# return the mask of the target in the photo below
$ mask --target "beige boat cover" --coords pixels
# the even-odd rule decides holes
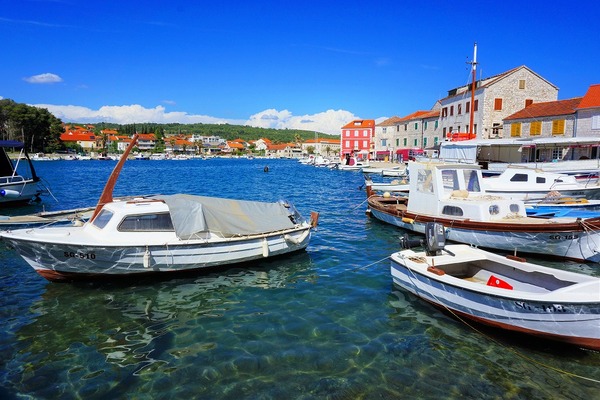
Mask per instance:
[[[294,227],[293,219],[299,216],[293,206],[283,202],[270,203],[264,202],[238,200],[181,194],[152,196],[164,201],[168,205],[176,235],[182,239],[191,239],[209,231],[220,234],[226,237],[265,233]]]

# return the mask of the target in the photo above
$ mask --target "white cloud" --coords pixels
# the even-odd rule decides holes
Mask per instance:
[[[61,82],[64,80],[59,76],[55,74],[51,73],[44,73],[42,74],[36,75],[24,78],[23,78],[26,82],[34,84],[45,84]]]
[[[310,115],[294,116],[290,111],[286,110],[279,111],[275,109],[268,109],[252,115],[245,124],[247,125],[265,128],[286,129],[296,129],[321,132],[335,135],[339,134],[342,126],[357,118],[353,113],[343,110],[329,110],[319,113]]]
[[[334,135],[338,135],[342,126],[358,118],[353,113],[342,110],[332,110],[310,115],[295,116],[288,110],[279,111],[275,109],[264,110],[253,115],[247,120],[240,120],[220,118],[203,115],[196,115],[183,112],[166,112],[164,105],[151,108],[146,108],[140,105],[102,106],[97,111],[86,107],[71,105],[61,105],[35,104],[36,107],[45,108],[54,115],[65,122],[93,123],[104,122],[123,124],[150,122],[159,123],[194,123],[217,124],[247,125],[256,127],[282,129],[296,129],[321,132]]]

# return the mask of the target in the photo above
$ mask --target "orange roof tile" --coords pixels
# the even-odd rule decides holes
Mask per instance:
[[[593,108],[600,107],[600,84],[594,84],[596,85],[591,85],[577,108],[579,109],[588,108]]]
[[[505,118],[504,120],[526,119],[544,117],[574,114],[578,106],[581,101],[582,97],[579,97],[571,99],[547,102],[534,103],[515,113]]]
[[[342,129],[349,128],[373,128],[375,125],[375,121],[371,119],[369,120],[355,120],[343,126]]]

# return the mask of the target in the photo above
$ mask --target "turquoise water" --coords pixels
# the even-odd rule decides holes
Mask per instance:
[[[212,160],[176,161],[129,161],[121,174],[114,195],[186,193],[272,201],[289,198],[306,217],[312,211],[320,211],[319,227],[306,252],[236,268],[170,279],[144,279],[123,283],[50,283],[37,275],[23,260],[0,242],[0,398],[127,399],[361,399],[399,398],[596,399],[600,389],[600,370],[600,353],[466,325],[393,286],[386,257],[398,248],[398,237],[405,232],[366,217],[363,178],[359,173],[309,167],[290,160]],[[25,207],[11,212],[20,213],[94,205],[115,162],[92,161],[37,162],[36,167],[59,202],[45,196],[43,205]],[[600,266],[541,261],[546,264],[600,276]]]

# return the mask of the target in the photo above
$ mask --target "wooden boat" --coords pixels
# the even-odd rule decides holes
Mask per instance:
[[[42,191],[40,187],[40,180],[22,142],[11,140],[0,141],[0,206],[4,206],[30,202],[38,201]],[[11,160],[6,151],[7,148],[20,149],[20,154],[16,161]],[[21,167],[22,164],[26,164],[26,168]]]
[[[502,173],[485,179],[482,183],[487,193],[507,197],[519,199],[526,201],[535,200],[542,200],[551,192],[558,192],[563,196],[581,196],[591,199],[600,197],[600,186],[597,182],[590,184],[578,181],[576,176],[544,171],[537,169],[525,168],[507,167]]]
[[[0,232],[0,237],[13,248],[41,275],[49,280],[65,280],[119,277],[128,275],[185,271],[262,259],[305,249],[309,242],[312,228],[316,225],[318,215],[313,213],[311,221],[306,221],[289,202],[269,203],[185,195],[156,196],[136,198],[124,201],[113,200],[112,192],[120,171],[137,139],[137,134],[113,171],[90,220],[79,226],[75,225],[26,229]]]
[[[435,305],[460,317],[494,327],[567,343],[594,350],[600,350],[600,278],[529,263],[520,258],[496,254],[463,244],[445,245],[444,229],[441,224],[430,223],[427,230],[426,251],[415,252],[409,248],[391,255],[391,272],[394,284]]]
[[[485,248],[540,254],[568,259],[600,262],[600,218],[580,219],[571,217],[557,218],[536,218],[527,216],[524,201],[509,199],[488,194],[481,184],[483,178],[479,166],[472,164],[453,164],[410,162],[409,196],[382,196],[367,191],[368,212],[377,219],[415,232],[424,233],[426,223],[436,221],[442,223],[447,229],[447,239],[457,242],[472,244]]]

